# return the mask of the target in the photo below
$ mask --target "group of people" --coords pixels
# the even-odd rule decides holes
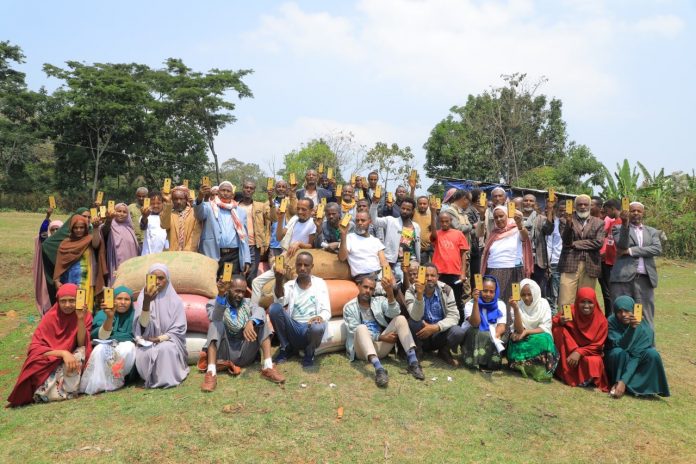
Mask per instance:
[[[37,306],[43,317],[33,337],[18,382],[8,400],[12,406],[114,390],[139,377],[147,387],[174,387],[187,377],[184,305],[171,284],[167,266],[154,265],[141,289],[113,288],[113,303],[104,303],[103,290],[113,285],[117,266],[134,256],[167,251],[197,251],[218,261],[218,296],[208,303],[209,331],[197,367],[204,375],[202,391],[214,391],[219,370],[235,375],[261,357],[261,376],[278,384],[285,380],[277,366],[300,354],[303,367],[314,366],[316,349],[331,336],[329,291],[325,281],[313,273],[314,256],[305,250],[322,249],[348,265],[359,294],[342,308],[347,334],[345,346],[349,360],[361,359],[375,366],[375,384],[385,388],[390,380],[381,360],[395,349],[415,379],[425,379],[420,362],[424,352],[435,351],[446,364],[490,371],[507,367],[538,381],[548,381],[554,376],[572,386],[593,386],[618,398],[625,394],[670,396],[665,374],[654,340],[654,290],[658,281],[654,258],[661,253],[660,232],[643,224],[644,206],[634,201],[626,212],[618,201],[577,196],[568,212],[564,203],[547,199],[542,209],[533,193],[511,200],[503,188],[484,190],[449,189],[442,199],[415,195],[416,177],[392,193],[381,192],[376,171],[342,184],[311,168],[305,175],[303,188],[281,179],[267,185],[268,201],[255,201],[256,182],[245,180],[239,193],[229,181],[214,187],[203,184],[196,195],[183,185],[164,193],[138,188],[134,204],[119,203],[94,217],[90,209],[80,208],[63,224],[50,220],[51,209],[41,227],[34,262]],[[274,279],[273,302],[266,312],[259,305],[266,284]],[[275,257],[294,258],[294,277],[275,263]],[[222,282],[225,264],[232,263],[234,278]],[[605,306],[601,308],[594,289],[599,279]],[[642,318],[633,315],[635,303],[642,304]],[[272,342],[280,345],[274,359]]]

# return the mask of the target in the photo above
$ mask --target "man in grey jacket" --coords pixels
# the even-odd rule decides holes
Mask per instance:
[[[465,331],[458,325],[459,315],[453,290],[445,284],[438,281],[439,275],[437,267],[433,264],[426,264],[426,280],[425,284],[416,281],[414,288],[407,290],[405,298],[406,305],[409,316],[409,326],[413,335],[417,350],[431,351],[438,350],[438,356],[451,366],[455,367],[459,364],[452,356],[452,350],[461,345],[464,339]]]
[[[617,251],[617,257],[610,276],[611,293],[613,298],[623,295],[631,296],[636,302],[643,304],[643,316],[654,330],[654,291],[658,283],[658,277],[655,261],[655,257],[660,255],[662,250],[659,230],[643,225],[644,205],[638,202],[634,202],[630,204],[628,212],[622,211],[621,215],[622,225],[614,226],[612,231]]]

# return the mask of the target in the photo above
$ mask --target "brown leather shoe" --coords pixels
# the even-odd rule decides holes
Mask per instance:
[[[199,372],[203,373],[207,371],[207,352],[203,351],[201,351],[199,355],[199,359],[197,363],[197,367],[199,371]]]
[[[212,392],[215,390],[217,382],[217,376],[212,374],[212,372],[206,372],[205,377],[204,375],[204,380],[201,386],[201,391],[206,392]]]
[[[273,367],[269,368],[261,369],[260,373],[262,377],[274,383],[285,383],[285,377]]]
[[[241,374],[241,368],[232,362],[230,361],[225,361],[225,366],[228,370],[228,374],[233,376],[237,376]]]

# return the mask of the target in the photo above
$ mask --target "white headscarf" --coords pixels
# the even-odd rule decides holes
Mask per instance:
[[[530,279],[523,279],[520,283],[521,290],[528,285],[532,294],[532,304],[528,307],[522,299],[518,303],[520,310],[521,319],[525,329],[530,330],[540,328],[545,332],[551,334],[552,323],[550,306],[547,300],[541,296],[541,290],[538,284],[534,281]]]

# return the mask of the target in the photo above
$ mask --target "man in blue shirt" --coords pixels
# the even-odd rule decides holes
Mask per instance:
[[[215,389],[217,381],[217,364],[226,367],[231,375],[237,375],[241,372],[240,367],[248,366],[256,360],[260,346],[263,354],[261,376],[275,383],[282,383],[286,380],[273,366],[271,358],[271,329],[266,322],[265,311],[246,297],[246,280],[240,276],[235,276],[231,282],[218,281],[218,297],[207,304],[207,309],[210,320],[206,343],[198,363],[199,370],[204,371],[205,375],[201,390],[205,392],[211,392]]]

